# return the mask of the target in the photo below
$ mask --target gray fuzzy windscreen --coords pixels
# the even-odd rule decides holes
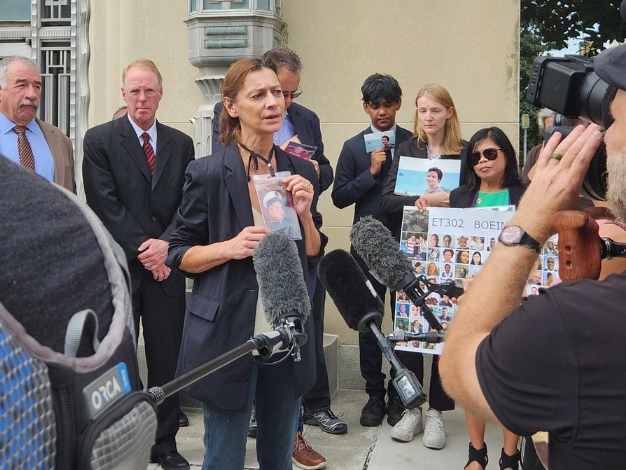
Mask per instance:
[[[271,233],[262,238],[254,251],[253,258],[254,266],[257,276],[265,316],[271,326],[276,326],[282,316],[295,310],[301,314],[305,320],[308,316],[311,309],[310,301],[296,244],[285,235],[280,233]]]
[[[388,229],[379,221],[370,216],[365,216],[354,225],[350,233],[350,241],[359,255],[363,258],[375,277],[379,278],[388,288],[395,289],[398,283],[409,273],[414,271],[408,258],[401,252],[397,243]]]

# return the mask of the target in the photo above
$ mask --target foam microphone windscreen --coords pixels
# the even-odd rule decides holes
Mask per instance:
[[[622,19],[622,20],[626,22],[626,0],[623,0],[620,5],[619,12],[620,10],[620,15]]]
[[[257,277],[265,316],[269,324],[273,327],[277,326],[285,315],[289,315],[297,312],[305,321],[310,313],[311,307],[306,284],[298,251],[296,244],[285,235],[280,233],[269,233],[263,237],[255,249],[253,255],[253,262]]]
[[[321,259],[318,266],[318,276],[348,326],[354,330],[359,330],[358,325],[359,320],[369,313],[376,312],[383,314],[384,306],[380,298],[367,285],[367,279],[354,259],[348,252],[339,249],[330,252]]]
[[[360,219],[353,227],[350,233],[350,240],[356,251],[364,260],[374,275],[385,285],[393,290],[406,276],[414,271],[410,261],[400,250],[398,245],[388,229],[379,221],[369,215]]]

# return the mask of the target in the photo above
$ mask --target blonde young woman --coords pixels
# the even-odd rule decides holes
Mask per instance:
[[[464,184],[466,170],[464,162],[461,157],[466,144],[461,138],[460,124],[453,101],[449,93],[443,86],[436,84],[427,84],[418,92],[415,102],[416,106],[413,137],[399,146],[395,153],[381,201],[381,208],[388,216],[388,225],[398,241],[400,236],[403,206],[411,206],[424,207],[428,205],[449,206],[449,194],[445,192],[437,192],[418,197],[412,196],[399,196],[394,194],[398,171],[400,156],[433,160],[444,159],[461,160],[461,175],[459,184]],[[438,371],[438,356],[434,356],[429,394],[429,408],[425,413],[425,418],[422,424],[422,409],[405,410],[403,404],[392,388],[389,395],[388,423],[394,427],[391,434],[393,439],[405,442],[411,441],[414,435],[420,433],[424,428],[423,443],[428,448],[441,449],[445,444],[445,434],[442,421],[442,412],[454,409],[454,401],[442,390]],[[409,353],[398,351],[398,356],[405,366],[414,372],[419,379],[423,379],[423,355],[418,353]]]

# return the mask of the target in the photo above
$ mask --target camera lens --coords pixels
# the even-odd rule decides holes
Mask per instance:
[[[607,157],[606,148],[604,142],[601,142],[592,159],[587,172],[584,178],[581,192],[586,197],[596,200],[606,200],[607,185],[607,167],[606,163]]]
[[[579,111],[578,116],[584,119],[595,123],[599,125],[603,125],[602,106],[602,101],[608,85],[599,78],[595,72],[591,72],[582,80],[577,91],[576,102],[576,106]]]

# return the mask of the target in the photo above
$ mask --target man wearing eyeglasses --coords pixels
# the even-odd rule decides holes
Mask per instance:
[[[153,61],[140,58],[124,69],[122,76],[122,96],[128,107],[127,115],[90,129],[84,136],[83,176],[87,202],[125,252],[131,277],[133,310],[137,336],[142,323],[148,373],[148,387],[164,385],[175,377],[185,312],[185,278],[165,265],[174,217],[181,201],[185,170],[189,162],[194,159],[194,147],[192,139],[184,133],[158,122],[155,117],[163,92],[161,75]],[[163,469],[181,470],[190,468],[187,460],[177,452],[176,437],[179,427],[179,402],[177,394],[166,399],[157,409],[158,425],[156,439],[151,452],[151,461],[159,463]]]

